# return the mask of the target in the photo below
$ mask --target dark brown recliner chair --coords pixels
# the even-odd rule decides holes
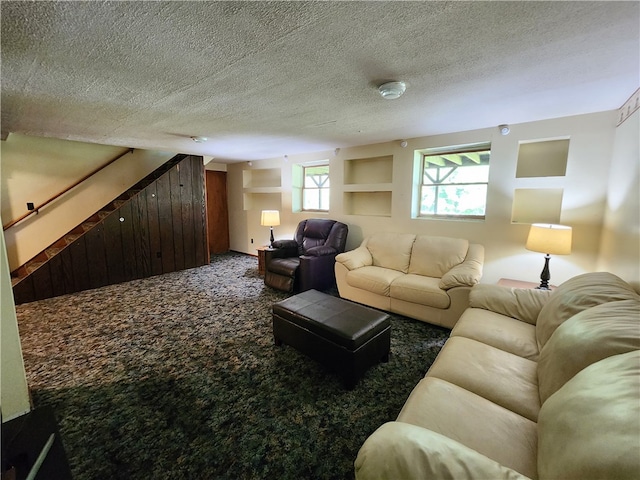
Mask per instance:
[[[289,292],[302,292],[310,289],[325,290],[335,285],[335,274],[334,270],[335,258],[337,254],[344,252],[348,231],[348,226],[337,221],[326,219],[309,219],[301,221],[296,230],[293,240],[278,240],[273,242],[273,248],[265,250],[265,284],[276,289]]]

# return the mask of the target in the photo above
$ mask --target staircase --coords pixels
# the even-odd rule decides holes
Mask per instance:
[[[204,169],[201,158],[187,155],[177,155],[17,269],[11,272],[12,285],[16,304],[42,299],[129,280],[192,267],[208,263],[204,194]]]

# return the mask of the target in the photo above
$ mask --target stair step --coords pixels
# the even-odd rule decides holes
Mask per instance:
[[[86,232],[93,228],[98,222],[92,221],[87,221],[82,224],[82,229],[83,227],[84,232]]]
[[[127,203],[128,200],[122,200],[116,199],[118,200],[114,200],[113,203],[117,210],[118,207],[119,208],[126,203]]]
[[[136,195],[142,190],[140,189],[131,189],[127,191],[129,198],[133,198]]]
[[[38,261],[36,262],[32,262],[28,263],[25,267],[28,274],[30,274],[36,270],[46,262]]]
[[[75,234],[71,234],[65,235],[65,237],[64,238],[67,244],[71,244],[81,236],[81,234],[73,233]]]
[[[105,219],[108,216],[113,212],[102,210],[97,213],[97,214],[100,219],[101,220]]]
[[[49,259],[53,257],[59,253],[62,249],[61,247],[50,247],[45,250],[45,253]]]

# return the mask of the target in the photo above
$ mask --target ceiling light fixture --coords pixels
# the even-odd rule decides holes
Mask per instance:
[[[393,81],[382,84],[377,88],[381,96],[386,99],[396,99],[400,97],[406,90],[406,86],[405,82],[399,81]]]
[[[190,137],[194,142],[199,143],[203,143],[207,141],[207,137],[199,136],[192,136]]]
[[[504,136],[509,134],[510,132],[510,128],[507,124],[503,124],[498,126],[499,130],[500,130],[500,134]]]

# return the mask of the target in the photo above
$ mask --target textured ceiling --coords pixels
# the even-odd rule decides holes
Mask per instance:
[[[257,159],[452,132],[608,110],[618,109],[640,84],[640,2],[527,2],[426,2],[210,2],[39,2],[1,1],[2,137],[11,132],[130,147],[210,155],[219,162]],[[383,100],[375,88],[387,80],[405,80],[407,92],[397,100]],[[208,136],[207,143],[195,144],[190,136]]]

